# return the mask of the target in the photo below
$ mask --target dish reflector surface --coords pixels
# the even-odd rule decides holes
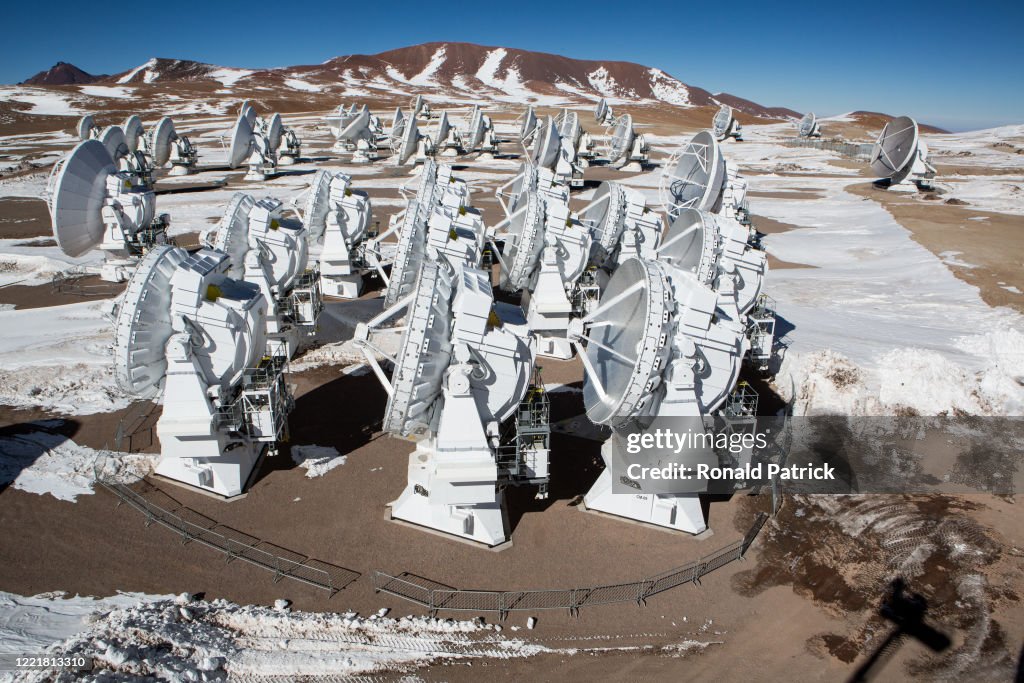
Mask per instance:
[[[93,116],[91,115],[86,115],[80,119],[77,126],[77,130],[80,140],[84,141],[90,139],[92,130],[96,127]]]
[[[725,179],[725,163],[716,140],[708,131],[700,131],[681,151],[674,166],[665,169],[662,179],[662,200],[671,215],[675,215],[680,208],[694,208],[713,212],[719,203]]]
[[[108,176],[116,173],[114,162],[105,146],[96,139],[81,142],[62,163],[55,183],[50,206],[52,225],[55,238],[62,251],[69,256],[78,257],[101,243],[105,228],[102,216],[102,210],[106,196],[106,181]]]
[[[720,137],[724,136],[732,120],[733,116],[732,108],[727,105],[721,105],[720,109],[716,114],[713,120],[713,129],[716,136]]]
[[[119,126],[109,126],[103,130],[98,139],[104,146],[110,155],[115,161],[127,154],[128,148],[123,129]]]
[[[405,436],[428,429],[433,417],[433,404],[441,394],[444,375],[449,366],[452,354],[451,333],[452,314],[451,307],[453,282],[446,269],[437,263],[428,263],[423,266],[414,297],[406,312],[407,329],[403,335],[392,379],[393,392],[388,401],[382,426],[388,433]]]
[[[632,118],[630,114],[625,114],[616,120],[615,126],[609,142],[609,161],[614,162],[619,160],[626,154],[628,154],[632,145],[634,136]]]
[[[514,292],[526,288],[544,247],[543,232],[543,223],[545,216],[543,201],[537,193],[531,191],[527,198],[525,208],[514,213],[510,219],[504,245],[503,258],[509,269],[501,271],[500,284],[501,288],[508,292]]]
[[[586,355],[605,393],[601,395],[588,375],[583,388],[583,399],[587,415],[595,423],[617,426],[626,422],[635,415],[643,400],[656,388],[652,385],[660,370],[659,360],[666,348],[666,335],[669,328],[668,283],[656,263],[630,258],[621,264],[609,281],[601,298],[604,303],[595,308],[589,337],[597,342],[586,345]]]
[[[152,133],[150,152],[153,158],[154,166],[161,167],[165,165],[170,159],[171,143],[176,136],[176,132],[171,117],[163,117],[157,124]]]
[[[551,116],[548,116],[545,122],[543,130],[535,140],[534,145],[532,159],[535,164],[547,168],[551,168],[557,160],[561,143],[558,130]]]
[[[251,155],[254,142],[253,137],[253,131],[251,123],[243,113],[239,115],[235,125],[232,130],[229,152],[229,167],[236,168],[247,160]]]
[[[880,178],[894,178],[907,168],[917,150],[919,133],[916,121],[910,117],[902,116],[891,120],[883,129],[872,150],[870,165],[873,172]]]
[[[803,137],[809,136],[813,130],[816,120],[816,118],[813,112],[809,112],[804,115],[798,125],[798,134]]]
[[[173,331],[171,312],[171,279],[175,271],[188,255],[184,249],[163,245],[153,249],[140,261],[127,286],[115,324],[114,365],[117,384],[126,393],[145,398],[155,395],[166,373],[167,363],[164,349]]]
[[[283,125],[281,117],[279,113],[274,113],[267,126],[267,138],[270,150],[277,150],[280,146],[282,140],[283,130]]]
[[[138,141],[144,134],[143,126],[140,118],[136,115],[132,115],[126,119],[122,127],[124,132],[126,144],[131,152],[138,152]]]

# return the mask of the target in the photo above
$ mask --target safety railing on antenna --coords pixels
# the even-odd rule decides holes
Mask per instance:
[[[688,583],[699,584],[702,577],[734,561],[742,559],[769,518],[767,513],[761,512],[743,538],[693,562],[635,582],[583,588],[510,591],[461,590],[407,572],[395,576],[376,570],[372,577],[375,592],[383,592],[420,605],[435,615],[442,610],[454,611],[495,612],[502,620],[512,611],[535,611],[553,609],[565,609],[575,616],[582,607],[632,602],[641,605],[654,595]]]

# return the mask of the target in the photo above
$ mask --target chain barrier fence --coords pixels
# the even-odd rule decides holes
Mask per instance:
[[[120,504],[124,503],[144,514],[147,527],[156,523],[180,535],[183,546],[194,541],[223,553],[228,564],[236,559],[273,572],[275,583],[287,578],[328,591],[329,598],[361,577],[359,572],[324,562],[270,543],[219,523],[181,504],[158,488],[142,481],[143,491],[138,491],[106,471],[105,461],[98,461],[94,468],[95,481],[118,498]],[[154,498],[163,498],[162,503],[155,502]]]
[[[498,613],[500,619],[505,619],[510,611],[535,611],[551,609],[567,609],[572,616],[577,616],[581,607],[632,602],[642,606],[652,596],[687,583],[699,584],[702,577],[734,561],[742,559],[769,517],[768,513],[760,512],[743,538],[693,562],[636,582],[584,588],[511,591],[461,590],[406,572],[395,576],[377,570],[372,577],[375,592],[383,592],[420,605],[425,608],[435,617],[440,610]]]

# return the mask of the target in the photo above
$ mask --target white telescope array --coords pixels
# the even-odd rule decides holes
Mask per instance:
[[[530,158],[535,167],[549,169],[554,175],[558,183],[571,187],[583,187],[583,164],[577,154],[577,142],[568,137],[563,137],[559,125],[553,117],[547,116],[543,122],[539,122],[533,134]]]
[[[725,104],[721,104],[720,108],[713,118],[712,125],[712,131],[716,140],[720,142],[729,138],[733,138],[738,141],[742,141],[742,127],[737,120],[733,108]]]
[[[392,217],[388,230],[375,239],[367,249],[380,253],[387,238],[397,232],[397,240],[390,275],[385,278],[386,286],[384,298],[385,307],[391,306],[409,294],[414,287],[420,270],[425,262],[442,260],[450,264],[462,263],[478,269],[482,265],[487,233],[480,212],[472,206],[470,190],[466,182],[453,176],[451,167],[428,159],[424,164],[406,208]]]
[[[921,189],[929,190],[934,189],[935,167],[928,161],[928,149],[925,142],[920,136],[917,122],[913,118],[902,116],[888,122],[881,132],[872,149],[870,160],[870,168],[877,177],[888,180],[891,185],[897,184],[908,178]]]
[[[170,164],[168,175],[175,176],[186,175],[194,171],[197,165],[198,152],[187,137],[177,134],[171,117],[163,117],[147,133],[140,118],[136,115],[129,116],[121,126],[98,127],[92,115],[85,115],[78,123],[77,130],[81,140],[98,139],[103,142],[122,170],[130,171],[141,178],[148,178],[146,184],[151,185],[153,172]]]
[[[80,143],[67,155],[55,163],[49,178],[46,194],[54,236],[62,252],[73,257],[79,257],[96,248],[104,252],[104,260],[99,273],[102,279],[112,282],[122,282],[128,279],[138,260],[153,247],[167,242],[166,230],[171,222],[167,214],[157,215],[155,195],[146,177],[131,170],[120,170],[107,146],[99,139],[89,139]],[[113,127],[113,131],[106,136],[106,142],[127,150],[120,127]]]
[[[257,199],[251,195],[239,192],[232,197],[219,223],[203,235],[203,242],[209,247],[227,255],[227,276],[256,285],[267,301],[267,312],[264,323],[266,338],[280,345],[287,358],[292,358],[303,340],[313,335],[322,306],[319,274],[316,268],[308,268],[309,257],[307,232],[299,220],[285,218],[287,207],[279,200],[269,197]]]
[[[189,486],[228,498],[243,494],[262,456],[276,453],[276,443],[286,437],[287,417],[293,403],[283,376],[286,359],[267,351],[266,322],[270,304],[258,285],[229,277],[230,261],[228,254],[205,248],[192,255],[180,248],[164,245],[150,250],[135,270],[116,308],[114,357],[116,383],[128,394],[143,398],[162,398],[162,413],[155,427],[162,447],[156,474]]]
[[[537,336],[537,351],[539,355],[568,360],[572,355],[572,348],[566,336],[570,318],[578,312],[583,302],[579,297],[583,276],[587,271],[593,240],[591,233],[569,209],[569,188],[548,168],[534,166],[527,161],[513,179],[498,189],[498,200],[505,209],[506,217],[492,228],[493,239],[502,241],[504,246],[500,254],[495,250],[500,268],[499,287],[509,293],[522,292],[522,305],[530,330]]]
[[[301,142],[292,129],[285,128],[281,117],[276,113],[266,119],[260,118],[251,103],[245,101],[242,105],[237,119],[229,135],[228,166],[236,169],[244,164],[249,168],[244,179],[261,181],[277,173],[277,166],[294,164],[301,154]]]
[[[354,104],[347,110],[344,105],[340,105],[337,110],[327,117],[328,126],[336,138],[334,151],[352,153],[352,163],[368,163],[379,158],[378,143],[381,139],[379,119],[371,114],[367,104],[358,109]]]
[[[383,269],[386,263],[380,249],[367,249],[372,211],[370,197],[364,192],[354,189],[351,177],[345,173],[321,169],[316,173],[306,194],[302,216],[310,246],[310,258],[319,263],[320,288],[325,296],[355,299],[361,294],[364,274],[374,271],[387,281]]]

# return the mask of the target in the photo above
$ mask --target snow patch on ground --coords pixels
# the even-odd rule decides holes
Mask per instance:
[[[78,495],[89,495],[93,493],[94,473],[97,464],[102,464],[105,475],[125,483],[130,483],[141,479],[154,469],[159,455],[117,453],[112,451],[96,450],[83,446],[54,431],[31,431],[32,425],[26,425],[26,432],[0,436],[0,485],[12,484],[15,489],[42,495],[48,494],[59,500],[74,502]],[[57,426],[61,421],[51,420],[38,423],[40,427]]]
[[[95,97],[107,98],[124,99],[133,97],[134,93],[132,89],[126,87],[110,86],[84,85],[79,88],[82,94]]]
[[[113,335],[112,326],[104,314],[109,302],[84,302],[74,304],[33,309],[0,311],[0,329],[7,330],[0,338],[0,404],[25,407],[38,406],[63,414],[84,414],[113,411],[127,406],[130,401],[117,387],[114,378],[112,356]]]
[[[313,84],[298,78],[289,78],[284,81],[285,85],[293,89],[308,92],[319,92],[323,89],[318,85]]]
[[[12,102],[17,110],[24,110],[28,114],[50,116],[78,116],[83,112],[73,105],[66,94],[37,88],[9,87],[0,87],[0,99]]]
[[[337,467],[346,464],[347,456],[341,455],[335,447],[313,445],[297,445],[291,447],[291,454],[294,462],[307,470],[306,478],[314,478],[322,476]]]
[[[412,670],[442,659],[471,659],[527,657],[554,650],[521,640],[501,638],[494,627],[480,620],[462,621],[424,617],[389,618],[378,613],[365,618],[355,613],[311,613],[292,611],[286,607],[240,606],[225,600],[199,601],[184,595],[176,597],[133,594],[97,599],[50,594],[27,598],[0,592],[0,641],[6,649],[92,658],[96,664],[92,675],[125,678],[154,677],[159,680],[222,680],[226,677],[273,676],[295,681],[311,675],[339,677]],[[48,674],[41,672],[35,677],[46,680]]]

